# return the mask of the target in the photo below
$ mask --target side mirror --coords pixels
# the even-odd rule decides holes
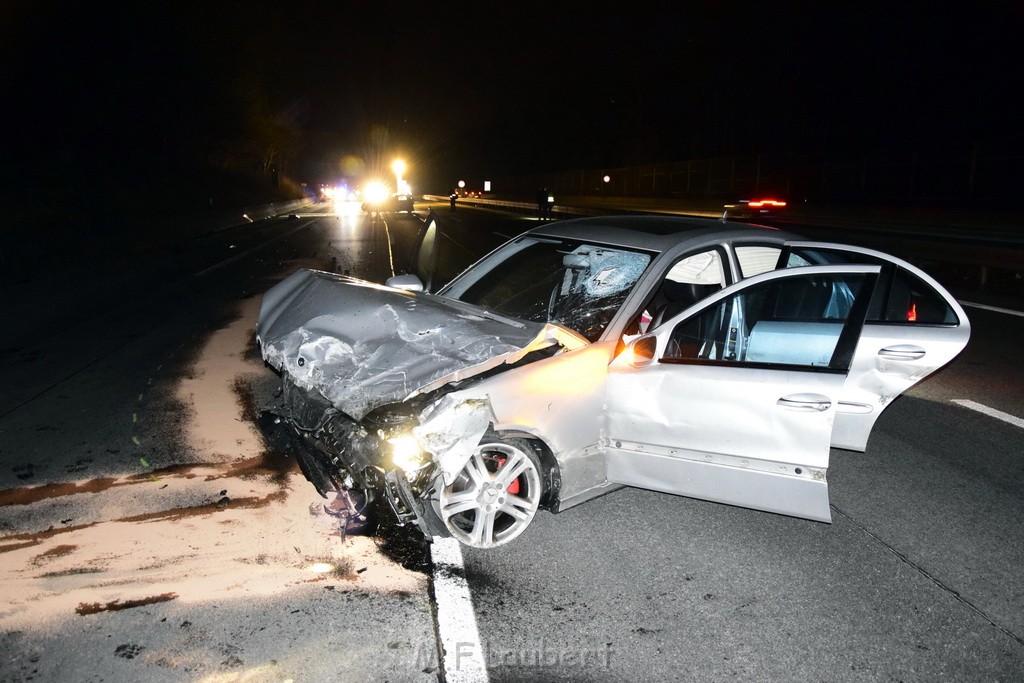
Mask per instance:
[[[408,291],[420,292],[424,291],[424,285],[418,276],[414,274],[403,274],[394,276],[388,279],[385,284],[390,287]]]
[[[653,363],[657,349],[657,338],[654,336],[643,336],[631,341],[625,350],[630,365],[637,368],[644,367]]]

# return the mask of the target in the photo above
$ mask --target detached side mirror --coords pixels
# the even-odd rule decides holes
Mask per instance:
[[[657,349],[657,338],[654,336],[644,336],[633,340],[628,344],[624,352],[627,356],[628,361],[631,366],[638,368],[647,366],[654,362]]]
[[[418,276],[414,274],[403,274],[391,277],[385,283],[388,287],[409,291],[421,292],[424,291],[424,285]]]

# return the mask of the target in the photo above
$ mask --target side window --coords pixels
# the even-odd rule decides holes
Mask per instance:
[[[758,246],[749,245],[745,246],[736,246],[734,250],[740,267],[741,277],[745,279],[768,271],[775,270],[781,251],[781,247],[771,246]]]
[[[857,337],[843,334],[851,317],[857,296],[870,276],[860,273],[803,275],[768,281],[745,289],[677,325],[669,340],[662,362],[718,362],[778,366],[799,366],[847,371]]]
[[[917,276],[903,268],[897,268],[889,290],[883,320],[889,322],[911,324],[958,324],[959,320],[945,298]]]
[[[816,249],[795,249],[789,253],[786,264],[787,268],[815,265],[831,265],[852,263],[883,266],[882,282],[876,289],[868,310],[867,321],[874,322],[912,324],[957,325],[959,321],[955,313],[941,294],[915,274],[888,261],[867,254],[833,249],[820,248]]]
[[[727,281],[724,271],[722,255],[716,248],[682,257],[671,267],[647,304],[643,314],[637,324],[639,333],[658,327],[665,321],[677,315],[687,308],[724,287]]]

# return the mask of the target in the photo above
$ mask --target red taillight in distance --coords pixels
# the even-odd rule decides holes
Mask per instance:
[[[761,207],[779,208],[787,206],[785,201],[770,199],[759,199],[757,200],[751,200],[747,205],[753,208],[763,208]]]

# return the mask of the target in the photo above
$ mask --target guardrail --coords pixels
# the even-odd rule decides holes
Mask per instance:
[[[981,234],[977,229],[961,235],[953,226],[910,223],[885,217],[876,217],[872,220],[858,217],[814,216],[786,216],[821,228],[832,225],[846,230],[859,229],[876,238],[895,240],[917,239],[925,242],[932,240],[947,243],[942,249],[924,249],[916,254],[918,261],[926,262],[932,270],[951,270],[950,280],[970,284],[984,291],[996,291],[1017,296],[1024,296],[1024,291],[1020,235],[1001,230]],[[655,208],[629,209],[602,207],[577,207],[555,204],[551,214],[557,218],[606,215],[610,212],[621,214],[648,215],[686,215],[710,218],[722,218],[722,214],[708,211],[660,211]],[[480,197],[459,197],[458,205],[497,209],[536,216],[539,210],[535,203],[492,199]],[[423,195],[423,200],[446,202],[450,197],[438,195]],[[955,249],[957,239],[972,245],[972,250]],[[903,254],[913,261],[913,254]]]
[[[457,201],[457,205],[467,206],[466,205],[484,208],[493,208],[525,214],[537,214],[539,210],[536,203],[522,202],[473,197],[460,197]],[[574,207],[555,204],[552,208],[552,216],[591,216],[606,215],[609,211],[582,207]],[[447,202],[451,198],[447,196],[433,195],[424,194],[423,199],[429,201]],[[621,211],[621,213],[638,213],[633,211]]]

